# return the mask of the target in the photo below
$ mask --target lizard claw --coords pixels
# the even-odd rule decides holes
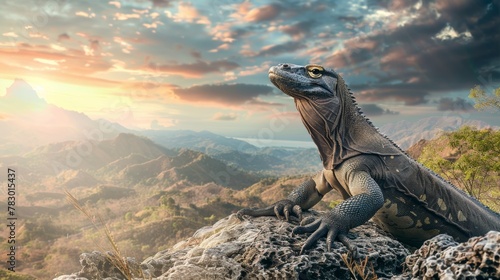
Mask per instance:
[[[308,217],[303,220],[309,220],[310,222],[306,224],[299,226],[295,227],[292,232],[295,234],[308,233],[310,233],[316,231],[319,227],[321,223],[321,221],[320,219],[312,220]]]
[[[302,215],[302,210],[299,205],[294,204],[292,201],[286,199],[277,202],[274,207],[274,212],[277,218],[280,219],[284,218],[286,221],[290,221],[291,214],[293,214],[299,218],[299,220],[301,219]]]
[[[300,225],[303,226],[304,226],[313,222],[316,220],[313,216],[309,216],[307,217],[302,220],[301,221]]]
[[[300,254],[302,254],[313,246],[318,240],[326,235],[326,239],[327,251],[330,252],[334,246],[334,241],[337,239],[345,245],[355,258],[359,255],[356,247],[351,242],[345,233],[349,230],[338,223],[334,223],[334,218],[335,214],[331,213],[328,213],[320,218],[308,217],[303,219],[301,225],[293,229],[292,233],[300,234],[303,233],[312,233],[301,248]]]
[[[307,220],[312,222],[308,223],[294,228],[292,232],[293,234],[310,233],[314,232],[306,241],[304,245],[303,245],[301,249],[300,254],[303,254],[305,250],[309,249],[321,236],[323,234],[323,228],[320,229],[321,225],[321,219],[311,220],[310,218],[306,218]]]
[[[357,247],[353,244],[352,243],[350,238],[345,234],[339,234],[338,236],[338,240],[349,250],[353,259],[356,259],[360,257],[360,254]]]
[[[299,222],[302,218],[302,210],[300,206],[296,204],[289,200],[285,199],[277,202],[270,206],[263,208],[245,208],[238,211],[237,214],[238,218],[241,220],[244,215],[256,217],[265,216],[275,216],[279,219],[285,218],[286,221],[290,221],[292,215],[299,217]]]
[[[286,206],[285,204],[283,211],[286,221],[289,221],[290,213],[292,210],[292,205],[288,204]]]
[[[302,221],[302,210],[300,206],[299,205],[295,205],[294,207],[293,205],[292,212],[298,217],[299,221]]]
[[[280,219],[281,219],[281,215],[280,213],[284,211],[284,204],[283,204],[279,202],[274,206],[274,212],[277,218]],[[285,215],[286,217],[286,214]]]

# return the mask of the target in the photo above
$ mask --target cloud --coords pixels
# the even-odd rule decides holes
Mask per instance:
[[[0,113],[0,121],[3,121],[8,119],[9,117],[10,116],[5,113]]]
[[[140,19],[141,15],[137,13],[125,14],[127,13],[115,13],[113,18],[119,21],[124,21],[130,19]]]
[[[343,41],[343,48],[335,51],[329,56],[325,58],[325,65],[336,69],[341,68],[345,68],[360,67],[364,64],[375,61],[377,57],[376,54],[380,52],[378,49],[380,44],[377,39],[369,37],[365,38],[358,38],[354,37]]]
[[[369,6],[374,7],[386,9],[391,11],[400,12],[408,9],[414,7],[421,7],[423,1],[419,0],[389,0],[385,1],[375,0],[368,0],[367,3]]]
[[[443,28],[440,32],[436,34],[433,38],[444,41],[448,40],[452,40],[459,39],[464,41],[468,41],[473,39],[471,33],[467,30],[461,33],[459,33],[452,27],[448,24],[447,24],[445,28]]]
[[[121,9],[121,3],[118,1],[109,1],[108,4],[111,5],[112,5],[119,9],[120,7]]]
[[[71,38],[67,33],[63,33],[58,36],[58,41],[70,40]]]
[[[6,37],[10,37],[15,38],[20,37],[14,32],[8,32],[1,34]]]
[[[276,112],[273,114],[269,115],[269,118],[273,119],[276,118],[288,118],[298,120],[300,120],[301,117],[299,112],[295,110],[296,111],[288,111],[280,112]]]
[[[219,23],[214,23],[215,25],[211,27],[209,31],[212,37],[212,39],[217,40],[223,42],[230,43],[242,38],[246,36],[247,37],[252,35],[255,31],[255,27],[250,26],[248,27],[242,27],[233,23],[235,22],[221,22]]]
[[[74,15],[87,18],[95,18],[96,16],[96,14],[95,13],[91,13],[83,11],[78,11],[74,13],[76,14]]]
[[[140,101],[144,100],[153,101],[162,101],[171,100],[173,96],[173,90],[179,88],[177,85],[166,83],[143,81],[129,81],[125,82],[122,82],[120,86],[121,91],[116,93],[117,96],[122,96],[131,97],[135,101]]]
[[[352,75],[362,75],[373,80],[368,89],[366,85],[359,85],[358,90],[365,100],[373,102],[388,99],[401,101],[408,105],[417,105],[426,103],[429,96],[472,88],[481,78],[490,77],[493,82],[500,80],[500,72],[497,66],[500,59],[500,52],[496,51],[500,43],[500,38],[497,34],[500,23],[498,2],[489,3],[473,1],[437,1],[433,3],[424,2],[418,6],[416,1],[406,4],[401,1],[368,1],[371,10],[362,20],[363,27],[354,21],[355,31],[358,36],[345,40],[342,47],[325,59],[327,65]],[[375,16],[380,9],[380,5],[391,10],[391,14],[379,18]]]
[[[172,5],[172,3],[178,1],[176,0],[151,0],[151,3],[152,1],[154,7],[168,7]]]
[[[388,109],[385,109],[376,104],[360,104],[360,106],[362,110],[363,113],[368,116],[378,116],[386,114],[389,115],[396,115],[400,113],[398,112],[392,111]]]
[[[266,56],[276,56],[285,53],[289,53],[298,50],[306,49],[307,47],[304,43],[300,42],[290,41],[285,43],[272,45],[264,46],[258,53],[254,53],[250,55],[259,57]]]
[[[175,126],[178,122],[177,120],[167,119],[162,119],[161,122],[159,120],[155,119],[151,121],[150,128],[154,130],[160,130],[167,129],[167,128]]]
[[[474,110],[474,106],[469,102],[466,100],[462,98],[458,97],[454,99],[452,98],[445,97],[438,100],[438,110],[441,111],[470,111]]]
[[[172,91],[170,90],[178,88],[180,87],[174,84],[156,82],[146,81],[130,81],[125,83],[124,84],[124,88],[132,89],[137,90],[142,90],[147,91],[152,90],[159,89],[167,91]]]
[[[177,75],[190,78],[197,78],[210,73],[222,73],[236,69],[239,67],[239,64],[228,60],[206,61],[198,60],[194,63],[180,64],[173,63],[171,64],[157,64],[151,63],[147,66],[145,70],[149,70],[162,72],[173,75]]]
[[[239,76],[247,76],[265,73],[267,73],[271,65],[269,62],[265,62],[261,65],[254,65],[246,67],[239,72]]]
[[[256,97],[263,95],[269,95],[273,93],[274,88],[266,85],[244,84],[208,84],[204,85],[199,85],[186,88],[173,89],[174,94],[183,100],[196,103],[214,103],[229,106],[235,106],[242,105],[248,102],[258,102]]]
[[[201,53],[197,51],[194,51],[194,50],[190,52],[190,55],[194,58],[198,60],[200,60],[202,57]]]
[[[272,107],[279,107],[284,105],[281,103],[271,102],[265,101],[259,98],[255,98],[247,102],[247,104],[256,106],[257,107],[261,109]]]
[[[427,91],[413,88],[405,88],[405,85],[395,85],[377,86],[371,85],[370,89],[363,89],[355,92],[355,96],[361,101],[379,102],[388,100],[402,102],[408,106],[419,105],[427,103],[429,101],[425,98],[430,94]],[[354,90],[357,86],[353,85],[352,87]]]
[[[44,26],[16,24],[17,19],[32,14],[36,0],[21,4],[14,1],[5,7],[5,18],[0,19],[0,74],[9,77],[32,75],[42,78],[98,88],[116,88],[116,95],[133,91],[138,93],[139,100],[166,102],[175,101],[183,103],[212,102],[218,105],[248,107],[254,112],[261,108],[268,111],[271,106],[283,106],[285,98],[271,95],[272,90],[252,88],[262,93],[243,92],[246,86],[268,82],[266,73],[269,66],[282,62],[303,64],[307,61],[329,65],[342,73],[360,101],[369,104],[363,108],[368,115],[392,113],[386,104],[397,102],[410,106],[426,104],[398,112],[404,114],[424,108],[429,111],[460,106],[460,101],[439,99],[471,88],[485,79],[494,85],[500,78],[499,65],[500,61],[498,28],[500,22],[498,1],[454,1],[386,0],[348,1],[342,5],[320,4],[315,1],[238,1],[222,1],[217,5],[212,1],[150,0],[108,0],[101,3],[78,1],[53,7],[41,4],[39,11],[47,12],[48,19]],[[235,83],[232,89],[219,83],[228,83],[229,78]],[[218,111],[227,112],[217,108],[209,113],[209,119]],[[47,37],[30,37],[41,32]]]
[[[275,4],[270,4],[272,5],[267,5],[249,10],[247,14],[244,17],[245,20],[249,22],[257,22],[268,21],[273,19],[277,17],[280,13],[282,9],[279,5]]]
[[[203,24],[210,24],[210,22],[209,18],[201,14],[191,3],[181,2],[178,7],[178,13],[172,16],[173,20],[177,22],[185,22]]]
[[[238,119],[238,118],[237,114],[233,113],[228,113],[226,114],[218,112],[212,118],[213,120],[220,121],[233,121]]]
[[[295,40],[299,40],[309,35],[310,35],[312,28],[316,25],[315,20],[304,20],[306,21],[301,21],[293,24],[281,26],[277,29],[291,36]]]
[[[94,89],[98,89],[114,87],[119,87],[124,85],[124,81],[106,79],[97,77],[87,76],[88,73],[81,71],[78,75],[78,69],[68,69],[68,71],[60,71],[54,68],[54,66],[49,65],[49,67],[26,56],[26,60],[19,60],[12,64],[7,64],[0,61],[0,75],[6,79],[15,79],[19,77],[35,77],[52,81],[56,81],[68,84],[85,85],[86,87],[90,87]],[[9,55],[9,52],[3,53],[0,49],[0,60],[12,62],[7,59],[3,59],[4,55]],[[26,65],[16,64],[21,61],[25,61]],[[25,75],[28,73],[27,68],[28,66],[30,76]]]
[[[143,23],[143,26],[149,29],[154,29],[159,28],[157,27],[164,24],[160,21],[155,21],[149,24],[147,23]]]
[[[88,46],[84,45],[84,50],[74,49],[67,49],[63,52],[55,50],[49,46],[41,45],[20,44],[16,50],[8,49],[0,49],[0,60],[5,61],[11,70],[15,67],[31,71],[41,71],[46,70],[50,72],[58,71],[62,75],[85,75],[108,70],[112,67],[112,63],[98,53],[99,45],[97,41],[91,41]],[[52,64],[51,67],[46,68],[48,64]],[[59,67],[54,68],[55,64]],[[43,60],[43,64],[39,63]]]

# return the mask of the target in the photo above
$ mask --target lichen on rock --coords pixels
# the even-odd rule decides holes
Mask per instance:
[[[396,279],[500,279],[500,232],[491,231],[484,236],[470,238],[467,242],[461,243],[455,242],[451,236],[443,234],[437,236],[425,242],[422,247],[406,258],[405,265],[405,274]]]

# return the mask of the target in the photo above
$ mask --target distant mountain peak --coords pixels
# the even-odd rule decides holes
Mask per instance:
[[[44,99],[40,98],[32,86],[23,79],[15,79],[11,85],[6,90],[6,94],[0,97],[0,122],[2,133],[0,133],[0,155],[14,155],[26,153],[39,146],[43,146],[52,143],[68,141],[78,141],[111,139],[117,136],[121,132],[129,132],[129,130],[118,124],[102,120],[93,120],[84,113],[65,109],[46,102]]]
[[[39,97],[37,93],[29,83],[22,79],[16,78],[10,87],[7,88],[5,97],[7,100],[31,104],[47,104],[45,100]]]

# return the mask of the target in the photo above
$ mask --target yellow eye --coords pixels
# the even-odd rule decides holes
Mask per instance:
[[[307,66],[306,69],[308,73],[308,75],[312,78],[320,78],[323,74],[324,69],[322,66],[314,65],[309,65],[311,66]]]

